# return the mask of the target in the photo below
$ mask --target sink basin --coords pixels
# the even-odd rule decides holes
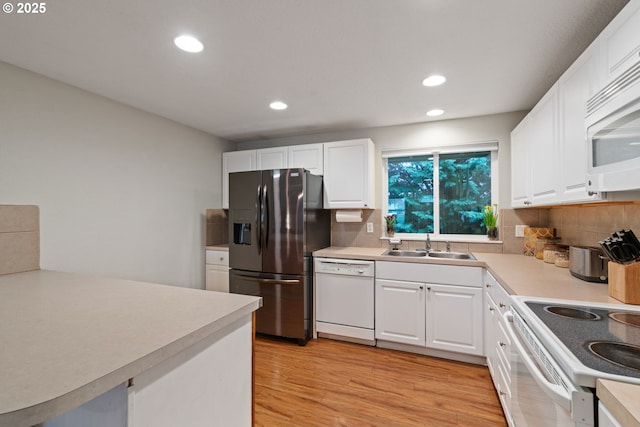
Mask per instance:
[[[387,251],[382,255],[389,256],[393,256],[414,257],[426,257],[427,255],[425,251],[413,250],[412,250],[391,249]]]
[[[429,252],[428,256],[434,258],[455,259],[459,259],[476,260],[472,253],[454,252]]]

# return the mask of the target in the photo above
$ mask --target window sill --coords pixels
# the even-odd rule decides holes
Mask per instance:
[[[429,235],[430,240],[433,242],[445,242],[468,243],[498,244],[502,244],[503,240],[490,240],[484,235],[473,236],[469,235]],[[393,237],[404,241],[419,241],[423,242],[427,240],[427,235],[397,233]],[[380,240],[390,240],[389,236],[382,236]]]

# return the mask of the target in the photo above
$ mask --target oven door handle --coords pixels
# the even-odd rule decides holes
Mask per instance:
[[[542,373],[525,348],[518,337],[515,330],[513,318],[513,315],[509,310],[503,314],[506,325],[507,332],[512,342],[530,374],[541,389],[556,403],[567,411],[571,411],[572,402],[571,397],[571,393],[558,384],[554,384],[549,382]]]

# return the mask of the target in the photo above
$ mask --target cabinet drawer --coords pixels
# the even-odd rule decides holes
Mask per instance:
[[[406,263],[398,262],[376,261],[376,277],[385,279],[409,281],[426,283],[439,284],[458,285],[476,287],[482,287],[483,279],[483,267],[460,266],[429,264]]]
[[[486,291],[487,293],[495,303],[496,307],[499,311],[501,315],[505,313],[508,309],[510,305],[510,296],[507,292],[489,272],[485,270],[485,279],[484,279]]]
[[[213,250],[206,250],[205,263],[210,264],[228,266],[229,264],[229,251]]]

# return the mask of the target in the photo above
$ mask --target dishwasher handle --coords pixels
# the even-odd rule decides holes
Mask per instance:
[[[556,403],[567,411],[571,411],[572,401],[571,392],[560,385],[552,383],[547,380],[523,345],[515,330],[514,320],[514,316],[509,310],[503,314],[506,325],[506,329],[510,339],[515,347],[514,351],[518,353],[530,374],[541,389]]]

